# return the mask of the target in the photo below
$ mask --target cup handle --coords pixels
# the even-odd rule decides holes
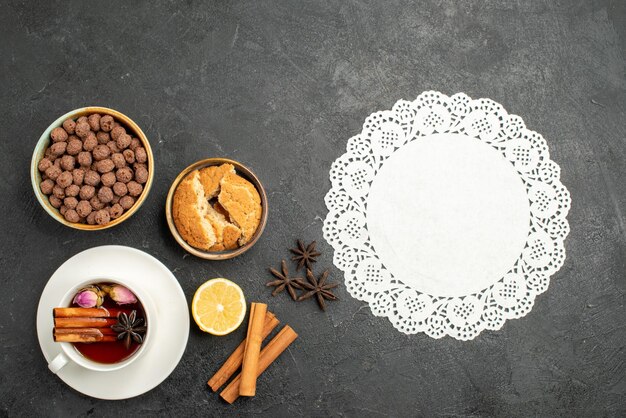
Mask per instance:
[[[64,352],[60,352],[48,365],[49,369],[53,372],[51,373],[57,374],[64,366],[68,364],[69,360],[69,359]]]

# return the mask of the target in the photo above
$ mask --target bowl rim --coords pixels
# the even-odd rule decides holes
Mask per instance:
[[[224,260],[233,258],[238,256],[249,250],[258,241],[264,230],[267,223],[268,213],[268,201],[266,192],[263,185],[257,176],[248,167],[241,163],[231,159],[219,157],[214,157],[197,161],[188,166],[179,173],[172,183],[168,192],[165,205],[166,218],[171,233],[178,244],[186,251],[200,258],[211,260]],[[217,252],[211,252],[200,250],[188,244],[178,232],[173,220],[172,211],[173,196],[175,191],[179,184],[188,174],[197,169],[212,166],[224,164],[225,162],[233,165],[238,174],[242,175],[253,184],[259,193],[261,200],[262,211],[259,225],[252,238],[249,242],[237,249]]]
[[[30,171],[31,183],[37,199],[42,207],[50,216],[63,225],[79,230],[92,231],[104,230],[120,224],[132,216],[145,201],[151,189],[155,170],[153,153],[148,138],[139,126],[128,116],[114,109],[98,106],[86,106],[69,111],[52,122],[42,134],[36,144],[32,155]],[[41,174],[38,169],[38,164],[50,142],[50,134],[53,129],[61,126],[64,121],[69,118],[75,118],[93,113],[98,113],[112,116],[121,122],[132,131],[141,142],[146,150],[148,161],[148,179],[144,185],[143,191],[132,207],[118,218],[104,225],[92,225],[69,222],[60,214],[59,210],[53,207],[46,196],[40,191]]]

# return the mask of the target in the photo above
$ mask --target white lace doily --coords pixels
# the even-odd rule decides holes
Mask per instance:
[[[536,296],[547,289],[550,276],[561,267],[565,259],[564,240],[570,230],[566,218],[570,205],[570,195],[560,181],[560,167],[550,159],[546,141],[536,132],[527,129],[519,116],[508,114],[500,105],[489,99],[473,100],[461,93],[449,97],[438,92],[423,92],[414,102],[399,100],[391,110],[373,113],[365,121],[362,132],[348,140],[347,151],[333,163],[330,173],[332,186],[325,199],[329,212],[324,222],[324,237],[334,248],[334,264],[345,273],[345,284],[351,296],[368,303],[374,315],[388,317],[397,329],[408,334],[423,332],[435,339],[447,335],[463,340],[472,339],[484,329],[499,330],[506,319],[523,317],[531,310]]]

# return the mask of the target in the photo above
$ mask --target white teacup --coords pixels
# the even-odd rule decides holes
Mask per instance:
[[[128,366],[139,358],[148,350],[151,340],[150,336],[153,332],[155,326],[156,312],[156,308],[149,295],[140,289],[129,286],[122,281],[114,278],[99,278],[85,281],[75,287],[67,292],[57,306],[62,307],[68,307],[79,290],[91,284],[104,283],[112,283],[119,284],[126,287],[133,292],[143,307],[145,314],[145,322],[148,326],[143,342],[139,348],[128,358],[119,362],[110,364],[99,363],[85,357],[76,349],[72,343],[64,342],[56,343],[61,346],[62,351],[48,364],[49,369],[56,374],[71,361],[84,368],[96,371],[112,371],[121,369]]]

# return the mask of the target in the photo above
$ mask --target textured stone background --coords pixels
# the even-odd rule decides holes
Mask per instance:
[[[0,18],[1,137],[0,191],[2,246],[0,254],[0,416],[111,416],[142,415],[189,416],[263,413],[269,416],[622,416],[626,415],[626,256],[625,214],[626,202],[626,164],[625,87],[626,7],[624,1],[316,1],[26,2],[2,0]],[[313,303],[294,304],[284,297],[273,299],[265,287],[268,265],[277,265],[295,238],[317,239],[324,254],[319,266],[329,266],[336,280],[342,280],[321,233],[330,165],[371,112],[388,108],[400,98],[411,99],[427,89],[492,98],[545,136],[573,199],[569,219],[572,230],[566,242],[568,259],[527,317],[507,322],[499,332],[484,332],[471,342],[402,335],[386,319],[373,317],[367,306],[339,290],[341,300],[322,314]],[[174,271],[188,298],[208,277],[225,276],[241,284],[249,300],[267,301],[279,317],[299,331],[301,338],[260,378],[258,396],[229,407],[207,391],[206,380],[242,338],[244,328],[222,339],[202,334],[193,325],[185,356],[170,377],[154,390],[135,399],[110,403],[82,396],[49,373],[36,339],[35,316],[39,295],[52,272],[72,254],[103,243],[129,245],[151,253]],[[99,233],[80,233],[57,224],[40,208],[31,191],[28,168],[35,141],[51,121],[67,111],[85,105],[106,105],[128,114],[146,131],[155,151],[157,177],[147,202],[134,217],[117,228]],[[267,188],[271,206],[268,227],[260,242],[246,255],[227,262],[208,262],[190,257],[173,241],[166,227],[163,206],[170,183],[181,169],[202,157],[227,156],[253,167]]]

